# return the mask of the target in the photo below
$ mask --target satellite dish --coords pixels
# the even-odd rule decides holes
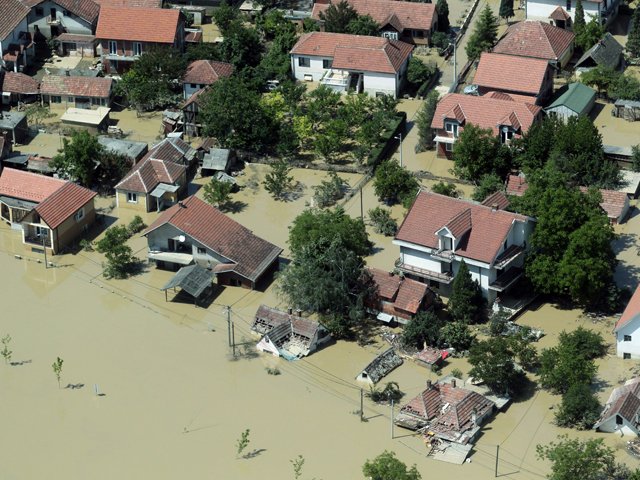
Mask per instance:
[[[185,243],[186,237],[184,235],[180,235],[178,238],[179,242],[183,243],[184,241]]]

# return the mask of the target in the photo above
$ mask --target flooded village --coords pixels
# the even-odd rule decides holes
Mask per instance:
[[[576,447],[575,476],[632,480],[640,475],[640,325],[640,217],[638,208],[640,123],[640,9],[638,3],[447,0],[430,3],[381,0],[330,2],[193,2],[189,6],[156,0],[0,1],[0,356],[1,478],[179,478],[409,479],[450,477],[564,480],[559,465],[568,458],[548,453],[556,446]]]

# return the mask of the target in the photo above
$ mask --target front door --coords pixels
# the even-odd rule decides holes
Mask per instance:
[[[167,244],[168,242],[168,250],[172,252],[175,252],[176,250],[176,243],[174,239],[168,239]]]

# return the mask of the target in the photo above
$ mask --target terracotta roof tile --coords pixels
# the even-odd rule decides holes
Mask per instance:
[[[404,1],[382,0],[347,0],[350,5],[354,8],[359,15],[369,15],[382,27],[388,24],[401,31],[405,29],[411,29],[430,30],[432,27],[437,16],[434,3],[417,3]],[[328,2],[326,4],[314,3],[312,13],[312,18],[320,20],[320,13],[325,11],[329,6]]]
[[[201,31],[190,31],[185,33],[185,42],[190,43],[201,43],[203,38],[203,32]]]
[[[455,119],[461,123],[470,123],[483,128],[490,128],[495,135],[499,135],[499,127],[505,125],[514,126],[518,135],[525,133],[540,116],[541,108],[537,106],[516,101],[501,99],[491,96],[475,96],[451,93],[446,95],[438,102],[431,126],[436,129],[444,129],[444,119]]]
[[[421,191],[404,220],[395,238],[399,240],[434,249],[439,248],[437,231],[463,213],[470,216],[471,227],[456,250],[457,255],[491,264],[498,255],[514,221],[527,222],[528,217],[501,210],[496,210],[482,205],[429,192]],[[469,214],[464,213],[468,210]]]
[[[39,84],[38,80],[22,73],[11,72],[0,72],[0,91],[26,95],[39,93]],[[4,79],[2,78],[4,73]]]
[[[558,21],[566,21],[571,19],[571,17],[567,11],[562,7],[558,6],[549,16],[548,18]]]
[[[256,281],[273,263],[281,253],[282,249],[255,235],[249,230],[215,208],[196,197],[192,196],[180,203],[175,205],[163,212],[157,220],[145,231],[145,235],[164,224],[170,224],[235,264],[234,272],[252,281]]]
[[[291,332],[309,339],[313,338],[320,328],[320,324],[304,317],[281,311],[261,304],[255,315],[254,323],[251,329],[261,334],[265,334],[277,327],[283,324],[289,324],[291,327]]]
[[[377,287],[377,293],[380,298],[389,301],[393,301],[399,288],[401,281],[401,277],[390,272],[386,272],[382,270],[374,268],[368,268],[367,270],[370,274],[374,283]]]
[[[17,28],[22,20],[26,17],[30,10],[27,6],[23,5],[19,0],[0,0],[0,39],[5,39]]]
[[[485,88],[518,92],[534,95],[538,95],[542,89],[548,69],[552,67],[545,60],[492,53],[482,53],[473,82],[473,83]]]
[[[176,9],[144,8],[139,8],[103,6],[101,9],[96,32],[96,37],[100,39],[121,40],[172,44],[176,38],[180,19],[180,11]]]
[[[639,318],[640,310],[640,284],[635,290],[620,318],[616,323],[614,331],[618,331],[619,330],[630,322]]]
[[[96,193],[71,182],[66,182],[63,186],[56,191],[39,204],[35,209],[43,220],[50,228],[55,229],[66,220],[73,215],[96,196]]]
[[[416,314],[420,308],[428,290],[428,285],[408,278],[404,278],[400,285],[400,287],[394,304],[394,308],[408,312],[412,314]]]
[[[111,95],[112,83],[112,78],[94,77],[88,77],[59,75],[46,75],[41,79],[40,94],[57,95],[68,95],[84,97],[107,98]]]
[[[97,2],[90,0],[55,0],[54,3],[91,24],[94,24],[98,18],[100,7]],[[23,0],[23,3],[29,7],[32,8],[44,2],[46,0]]]
[[[507,182],[506,189],[506,194],[516,196],[523,196],[528,188],[528,184],[525,177],[517,175],[509,175]]]
[[[183,83],[189,83],[207,85],[211,85],[221,78],[231,76],[234,70],[234,65],[227,63],[208,60],[198,60],[189,64],[183,79]]]
[[[504,35],[493,49],[494,53],[536,58],[555,61],[559,60],[571,46],[575,37],[573,32],[543,22],[531,20],[526,20],[514,24],[509,27]]]
[[[40,203],[65,185],[66,181],[42,175],[9,168],[4,168],[0,177],[0,195]]]
[[[63,33],[57,36],[56,40],[60,42],[67,42],[88,43],[93,43],[97,38],[93,35],[81,34]]]
[[[162,8],[162,0],[93,0],[102,7],[123,7],[146,8]]]
[[[625,192],[601,189],[599,191],[602,197],[602,201],[599,205],[607,215],[609,219],[616,220],[621,216],[623,212],[628,206],[628,197]],[[587,193],[589,188],[581,186],[580,189],[582,193]]]
[[[366,71],[382,73],[397,73],[411,54],[413,46],[406,43],[381,37],[363,36],[323,32],[312,32],[302,35],[291,51],[292,54],[328,57],[333,57],[332,67],[338,69],[356,69]]]
[[[505,210],[510,204],[510,203],[506,195],[503,192],[499,191],[490,195],[482,201],[482,205],[490,207],[497,206],[498,209]]]
[[[145,157],[133,167],[115,187],[116,190],[120,190],[143,193],[151,193],[160,183],[175,184],[186,171],[186,166],[177,163]]]

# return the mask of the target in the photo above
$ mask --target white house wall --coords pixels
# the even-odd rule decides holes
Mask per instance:
[[[571,10],[567,10],[567,6],[566,2],[560,2],[552,0],[530,0],[526,2],[526,18],[532,20],[539,20],[548,23],[550,14],[559,6],[566,10],[571,17],[572,23],[574,20],[576,0],[571,0]],[[599,4],[595,2],[583,1],[583,7],[587,23],[590,19],[590,17],[599,16]]]
[[[364,72],[363,87],[364,92],[372,96],[376,96],[376,94],[380,93],[394,96],[395,98],[399,93],[399,89],[396,82],[396,76],[391,74],[387,74],[368,72]]]
[[[626,436],[636,436],[637,432],[627,421],[627,420],[623,418],[623,425],[616,425],[616,416],[614,415],[598,426],[598,430],[604,432],[609,433],[620,432]]]
[[[150,232],[147,236],[148,247],[151,249],[157,248],[161,250],[166,250],[168,246],[167,240],[171,238],[176,238],[184,234],[187,239],[185,243],[190,243],[192,246],[192,254],[196,263],[203,265],[222,263],[230,263],[230,260],[218,254],[178,229],[169,224],[166,224]],[[206,253],[198,253],[198,247],[206,249]]]
[[[50,1],[45,1],[32,9],[28,16],[29,26],[29,31],[34,32],[36,25],[41,33],[47,37],[51,37],[51,26],[48,24],[47,19],[51,12],[52,7],[56,9],[56,18],[61,22],[58,28],[62,31],[74,34],[84,34],[89,35],[93,34],[92,25],[79,17],[66,10],[54,2]],[[36,8],[42,8],[43,14],[42,16],[36,14]]]
[[[323,68],[323,60],[332,60],[332,57],[318,57],[292,54],[291,58],[292,64],[292,70],[297,81],[305,81],[305,75],[311,75],[314,82],[319,81],[326,71],[327,69]],[[298,63],[300,57],[309,58],[310,60],[310,67],[301,67]]]
[[[616,333],[617,356],[623,359],[624,353],[629,353],[632,359],[636,359],[640,358],[640,318],[636,317]],[[631,341],[624,341],[624,335],[631,335]]]
[[[405,247],[401,247],[400,251],[402,262],[423,269],[443,273],[441,260],[435,260],[429,253]]]
[[[206,85],[200,84],[183,83],[183,95],[184,99],[188,99],[195,93],[204,87]]]

